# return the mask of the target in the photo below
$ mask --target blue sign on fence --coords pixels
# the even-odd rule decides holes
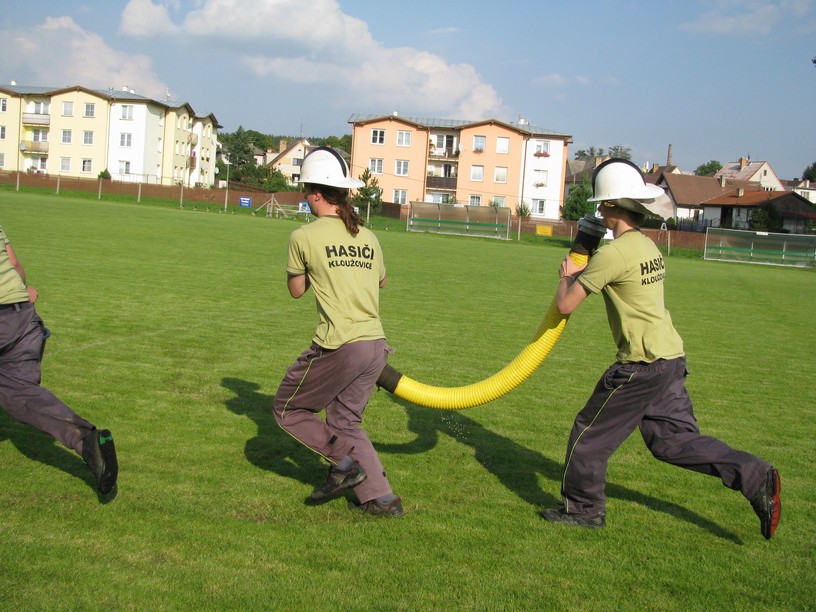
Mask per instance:
[[[251,207],[252,200],[251,197],[248,197],[243,196],[239,197],[239,206],[244,207]]]

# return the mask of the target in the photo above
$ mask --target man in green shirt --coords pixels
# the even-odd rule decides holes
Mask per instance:
[[[605,486],[607,462],[613,453],[635,428],[639,428],[645,444],[656,458],[687,469],[719,477],[725,486],[741,492],[750,502],[760,521],[761,532],[767,540],[773,536],[781,514],[779,473],[769,463],[747,452],[736,450],[717,439],[701,435],[684,381],[687,374],[683,343],[664,305],[665,264],[659,248],[638,230],[646,215],[673,217],[673,206],[660,187],[646,185],[638,167],[624,159],[611,159],[598,166],[593,176],[593,201],[600,203],[598,211],[614,240],[598,250],[583,269],[566,257],[560,267],[560,280],[556,298],[559,311],[566,316],[575,310],[589,294],[600,293],[604,298],[609,325],[618,350],[616,362],[605,371],[583,409],[577,415],[568,441],[561,491],[563,507],[543,510],[542,517],[552,522],[592,528],[605,527]]]
[[[98,430],[95,426],[78,415],[48,390],[41,386],[41,360],[46,337],[46,329],[34,306],[39,294],[35,288],[27,284],[25,272],[5,232],[0,226],[0,405],[13,418],[48,434],[78,453],[90,468],[98,491],[103,495],[115,495],[118,470],[118,464],[112,436],[110,430]]]
[[[328,501],[352,489],[357,499],[350,502],[351,508],[369,515],[400,517],[404,513],[400,498],[394,494],[377,453],[361,425],[364,411],[379,376],[386,363],[389,351],[379,316],[379,290],[387,283],[381,248],[375,234],[366,227],[348,199],[348,189],[362,186],[363,182],[351,177],[345,161],[332,149],[320,146],[305,157],[301,170],[301,180],[308,203],[317,220],[293,231],[290,237],[287,265],[287,285],[292,298],[300,298],[311,288],[315,296],[319,320],[311,345],[288,369],[275,396],[273,408],[277,423],[291,435],[330,463],[329,473],[324,483],[316,487],[306,500],[312,504]],[[318,414],[325,411],[325,422]]]

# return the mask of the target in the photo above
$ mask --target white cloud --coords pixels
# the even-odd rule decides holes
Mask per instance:
[[[69,17],[47,17],[43,23],[22,32],[18,30],[0,32],[0,53],[4,58],[4,70],[22,85],[40,85],[50,87],[60,87],[79,85],[94,89],[120,88],[125,85],[148,97],[161,97],[167,86],[155,75],[150,58],[144,55],[134,55],[118,51],[108,46],[99,35],[86,31]]]
[[[811,7],[811,0],[712,0],[708,3],[713,5],[713,9],[701,15],[694,21],[681,24],[680,28],[689,32],[723,35],[767,35],[784,18],[790,15],[796,18],[801,18],[809,12]]]
[[[551,74],[534,78],[531,82],[535,85],[539,85],[543,87],[548,87],[563,88],[568,86],[572,83],[570,79],[559,74]]]
[[[366,107],[403,108],[412,113],[430,113],[472,119],[497,116],[502,106],[498,93],[468,64],[450,64],[440,56],[408,47],[388,48],[374,39],[364,21],[343,13],[336,0],[229,0],[203,0],[180,20],[181,35],[210,41],[217,38],[224,41],[224,48],[238,54],[238,61],[256,76],[297,83],[315,83],[329,89],[337,102],[342,101],[352,108],[360,108],[363,101]],[[143,11],[150,16],[139,22],[133,17],[123,18],[122,30],[143,36],[170,23],[165,5],[149,0],[130,0],[127,9]],[[153,28],[146,26],[146,22],[155,22]]]
[[[147,37],[171,34],[178,32],[179,28],[171,21],[166,4],[155,4],[150,0],[129,0],[122,13],[120,23],[120,31],[125,35],[137,37]]]

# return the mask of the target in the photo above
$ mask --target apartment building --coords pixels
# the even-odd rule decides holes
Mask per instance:
[[[396,113],[382,116],[355,114],[348,120],[353,129],[352,140],[351,173],[358,178],[366,168],[378,180],[383,200],[405,205],[411,201],[464,204],[475,206],[497,205],[511,208],[515,214],[520,203],[527,204],[536,219],[558,219],[563,205],[566,166],[571,136],[536,127],[523,120],[514,125],[493,119],[470,121],[402,117]]]
[[[215,152],[218,146],[217,130],[220,126],[213,115],[196,116],[190,105],[156,101],[138,94],[126,87],[119,90],[94,90],[79,86],[63,88],[28,87],[13,85],[0,87],[0,171],[37,172],[94,179],[106,169],[114,180],[160,184],[212,185],[215,179]]]

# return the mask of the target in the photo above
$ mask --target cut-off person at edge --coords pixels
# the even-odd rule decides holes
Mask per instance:
[[[332,149],[320,146],[304,158],[300,178],[309,207],[317,220],[293,231],[290,236],[287,265],[288,289],[293,298],[301,298],[311,286],[315,296],[319,320],[311,345],[287,370],[275,396],[273,410],[277,423],[297,440],[330,462],[328,477],[307,498],[308,504],[320,504],[352,489],[357,499],[348,501],[350,509],[370,515],[399,517],[404,513],[400,497],[394,494],[377,453],[361,424],[365,408],[389,354],[379,313],[379,291],[387,281],[382,251],[375,235],[368,229],[348,199],[348,189],[363,187],[364,183],[349,176],[348,164]],[[325,409],[325,422],[319,415]]]
[[[0,227],[0,337],[0,405],[12,418],[48,434],[81,456],[92,472],[98,492],[112,499],[116,494],[118,464],[112,436],[109,430],[98,430],[95,426],[78,415],[51,392],[41,386],[41,362],[47,336],[47,330],[34,305],[39,296],[38,290],[27,284],[25,271],[2,227]]]
[[[653,456],[667,463],[720,478],[726,487],[740,491],[749,501],[760,521],[761,534],[768,540],[774,535],[781,513],[779,472],[769,463],[749,453],[733,449],[718,439],[701,435],[685,385],[687,373],[683,343],[664,305],[665,264],[660,250],[639,229],[646,215],[673,217],[673,205],[660,187],[645,184],[641,171],[630,161],[612,158],[599,165],[592,177],[593,197],[588,201],[599,202],[598,212],[614,239],[597,251],[586,266],[580,267],[566,257],[559,267],[560,279],[556,298],[559,311],[568,316],[591,294],[602,293],[612,334],[618,349],[616,361],[601,377],[583,409],[576,416],[568,442],[561,491],[563,506],[542,510],[541,516],[551,522],[598,529],[606,525],[605,487],[608,458],[637,427]]]

